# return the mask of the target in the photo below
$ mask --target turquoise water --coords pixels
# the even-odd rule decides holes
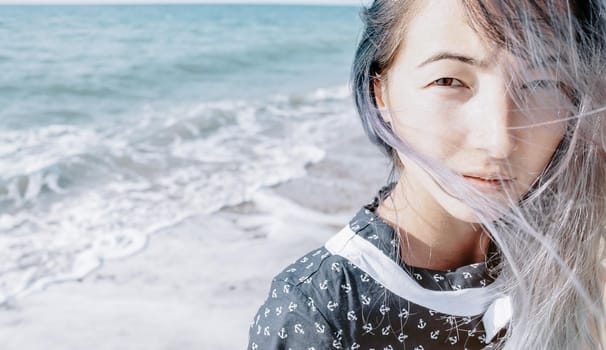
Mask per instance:
[[[358,30],[357,7],[271,6],[189,5],[149,6],[50,6],[20,7],[6,6],[0,8],[0,69],[0,109],[3,127],[20,128],[53,123],[87,124],[114,118],[134,118],[139,108],[148,105],[167,105],[192,101],[247,98],[262,98],[270,94],[301,92],[345,82]]]
[[[124,256],[142,248],[148,235],[192,215],[207,213],[247,200],[256,189],[303,175],[307,164],[323,159],[325,141],[339,136],[340,126],[355,118],[347,86],[348,74],[360,28],[357,8],[316,6],[170,5],[137,6],[0,6],[0,137],[0,302],[54,282],[81,276],[105,259]]]

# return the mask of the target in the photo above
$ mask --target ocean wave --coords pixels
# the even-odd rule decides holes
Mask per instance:
[[[305,175],[307,166],[324,158],[324,145],[340,137],[348,125],[356,125],[346,87],[340,86],[297,96],[276,96],[263,101],[217,101],[148,112],[142,117],[133,117],[117,123],[86,127],[78,126],[54,125],[18,131],[0,130],[0,138],[9,141],[0,146],[0,206],[0,257],[0,303],[26,295],[51,283],[81,277],[93,270],[105,259],[127,256],[142,248],[150,234],[172,226],[192,215],[207,214],[251,199],[259,189]]]

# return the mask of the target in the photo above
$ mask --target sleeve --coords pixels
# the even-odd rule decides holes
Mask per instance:
[[[333,331],[328,322],[315,306],[315,301],[304,294],[295,286],[287,282],[279,281],[273,281],[269,295],[252,321],[249,333],[248,350],[322,350],[333,349]],[[335,344],[340,348],[340,344]]]

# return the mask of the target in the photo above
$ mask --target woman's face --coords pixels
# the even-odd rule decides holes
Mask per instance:
[[[511,81],[509,73],[523,63],[507,52],[491,47],[466,24],[465,10],[459,1],[423,0],[421,9],[407,26],[407,32],[393,65],[375,84],[375,93],[383,118],[390,123],[395,132],[418,152],[442,161],[447,167],[464,177],[465,181],[492,198],[505,204],[507,196],[503,190],[504,186],[514,190],[508,193],[518,199],[524,195],[548,163],[565,132],[566,123],[560,120],[566,103],[571,104],[555,83],[556,75],[543,69],[530,70],[524,81]],[[403,175],[407,181],[421,187],[428,196],[454,217],[470,222],[478,222],[468,207],[443,191],[431,180],[430,176],[403,155],[398,154],[404,166]],[[517,87],[526,97],[525,113],[513,104],[510,90]],[[479,178],[500,178],[507,181],[488,181]]]

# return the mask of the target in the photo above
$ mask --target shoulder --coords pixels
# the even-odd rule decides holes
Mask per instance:
[[[313,285],[313,282],[327,276],[333,278],[344,273],[347,269],[352,267],[351,264],[347,264],[347,260],[338,255],[333,255],[327,248],[323,246],[304,255],[297,259],[274,277],[272,282],[284,282],[305,290],[310,288],[305,286]]]
[[[280,292],[287,293],[293,290],[329,322],[338,328],[342,325],[344,312],[361,309],[364,305],[368,305],[370,300],[378,293],[384,293],[384,286],[356,264],[340,253],[331,253],[338,249],[338,245],[347,240],[348,234],[356,234],[351,230],[343,229],[329,240],[324,247],[319,248],[304,255],[287,267],[273,279],[270,295],[280,295]]]
[[[335,341],[339,343],[341,339],[335,338],[335,320],[326,311],[327,302],[319,291],[325,286],[314,282],[326,273],[326,268],[340,260],[324,248],[319,248],[299,258],[274,277],[266,300],[259,309],[251,325],[249,337],[249,349],[320,349],[332,348]]]
[[[314,303],[322,314],[327,315],[327,305],[333,305],[339,301],[343,295],[348,294],[355,290],[355,283],[359,278],[360,271],[357,267],[345,258],[339,255],[334,255],[325,247],[321,247],[302,256],[274,277],[272,281],[272,293],[279,288],[286,290],[295,290],[302,296],[311,303]]]

